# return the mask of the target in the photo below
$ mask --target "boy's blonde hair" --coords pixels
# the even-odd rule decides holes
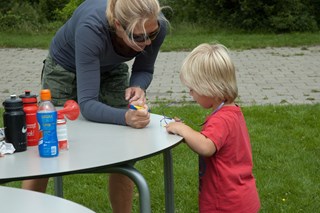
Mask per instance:
[[[182,83],[199,94],[200,95],[211,97],[217,97],[227,102],[233,102],[238,95],[238,90],[236,80],[235,68],[233,62],[232,62],[226,47],[220,44],[211,45],[207,44],[201,44],[192,51],[185,59],[182,65],[180,76]]]
[[[107,11],[106,9],[106,14],[109,24],[110,28],[114,28],[116,18],[127,32],[133,34],[134,29],[138,24],[144,27],[145,22],[149,20],[162,20],[168,23],[167,19],[161,14],[162,7],[160,7],[158,0],[108,0]],[[144,33],[146,34],[145,28]]]

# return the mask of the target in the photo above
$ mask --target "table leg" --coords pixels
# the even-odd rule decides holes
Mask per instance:
[[[54,177],[54,186],[55,196],[57,196],[63,198],[63,181],[62,176],[56,176],[58,177]]]
[[[139,196],[140,210],[141,213],[151,213],[151,209],[150,194],[148,186],[146,181],[139,171],[137,170],[133,167],[128,165],[123,165],[125,166],[118,166],[107,168],[102,169],[98,169],[97,173],[105,172],[106,173],[118,173],[123,174],[127,176],[132,180],[133,180],[137,187],[139,192]],[[63,198],[63,180],[61,176],[56,176],[58,177],[54,177],[54,185],[55,195],[60,197]],[[87,172],[90,173],[94,173],[96,172]]]
[[[165,205],[166,213],[174,213],[174,188],[173,169],[173,165],[171,149],[170,149],[163,151],[164,163],[164,173],[165,193]]]
[[[150,194],[148,186],[146,181],[140,172],[133,167],[128,165],[124,165],[122,166],[118,166],[107,168],[102,169],[100,170],[99,168],[99,172],[114,173],[118,173],[123,174],[129,177],[136,185],[138,189],[139,193],[140,212],[143,213],[151,213],[151,209]]]

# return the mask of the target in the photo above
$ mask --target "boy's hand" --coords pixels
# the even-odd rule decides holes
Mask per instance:
[[[168,123],[165,127],[167,131],[168,132],[170,133],[179,135],[183,137],[183,133],[184,129],[186,129],[188,126],[181,122],[177,121],[176,122],[172,122]]]

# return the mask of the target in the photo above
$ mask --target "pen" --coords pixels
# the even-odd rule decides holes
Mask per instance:
[[[136,110],[144,109],[144,107],[136,105],[134,105],[130,104],[129,107],[129,109]]]
[[[127,107],[129,107],[129,109],[135,110],[146,109],[144,107],[136,105],[131,104]],[[148,112],[150,112],[150,109],[148,109]]]

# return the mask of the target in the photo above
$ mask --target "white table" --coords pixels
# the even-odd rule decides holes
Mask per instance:
[[[68,213],[72,212],[81,213],[93,213],[95,212],[79,204],[54,196],[43,193],[36,192],[28,190],[0,186],[0,194],[1,212],[19,213],[24,212],[29,212],[36,213],[40,212],[51,213]]]
[[[173,174],[171,148],[178,144],[182,139],[180,136],[169,134],[166,132],[165,128],[160,125],[161,115],[151,114],[151,122],[146,128],[140,129],[135,129],[131,127],[90,122],[81,117],[75,121],[68,121],[68,133],[70,148],[69,150],[60,152],[58,157],[50,158],[40,158],[37,147],[28,147],[28,151],[7,155],[0,159],[0,182],[19,180],[42,177],[51,177],[62,176],[67,174],[84,173],[111,173],[115,172],[124,174],[131,178],[136,184],[140,194],[140,212],[151,212],[150,197],[148,185],[142,175],[134,168],[125,164],[133,160],[139,160],[160,153],[164,153],[164,173],[166,204],[166,212],[174,212],[173,181]],[[61,178],[58,182],[57,188],[62,188]],[[58,195],[62,196],[61,189]]]

